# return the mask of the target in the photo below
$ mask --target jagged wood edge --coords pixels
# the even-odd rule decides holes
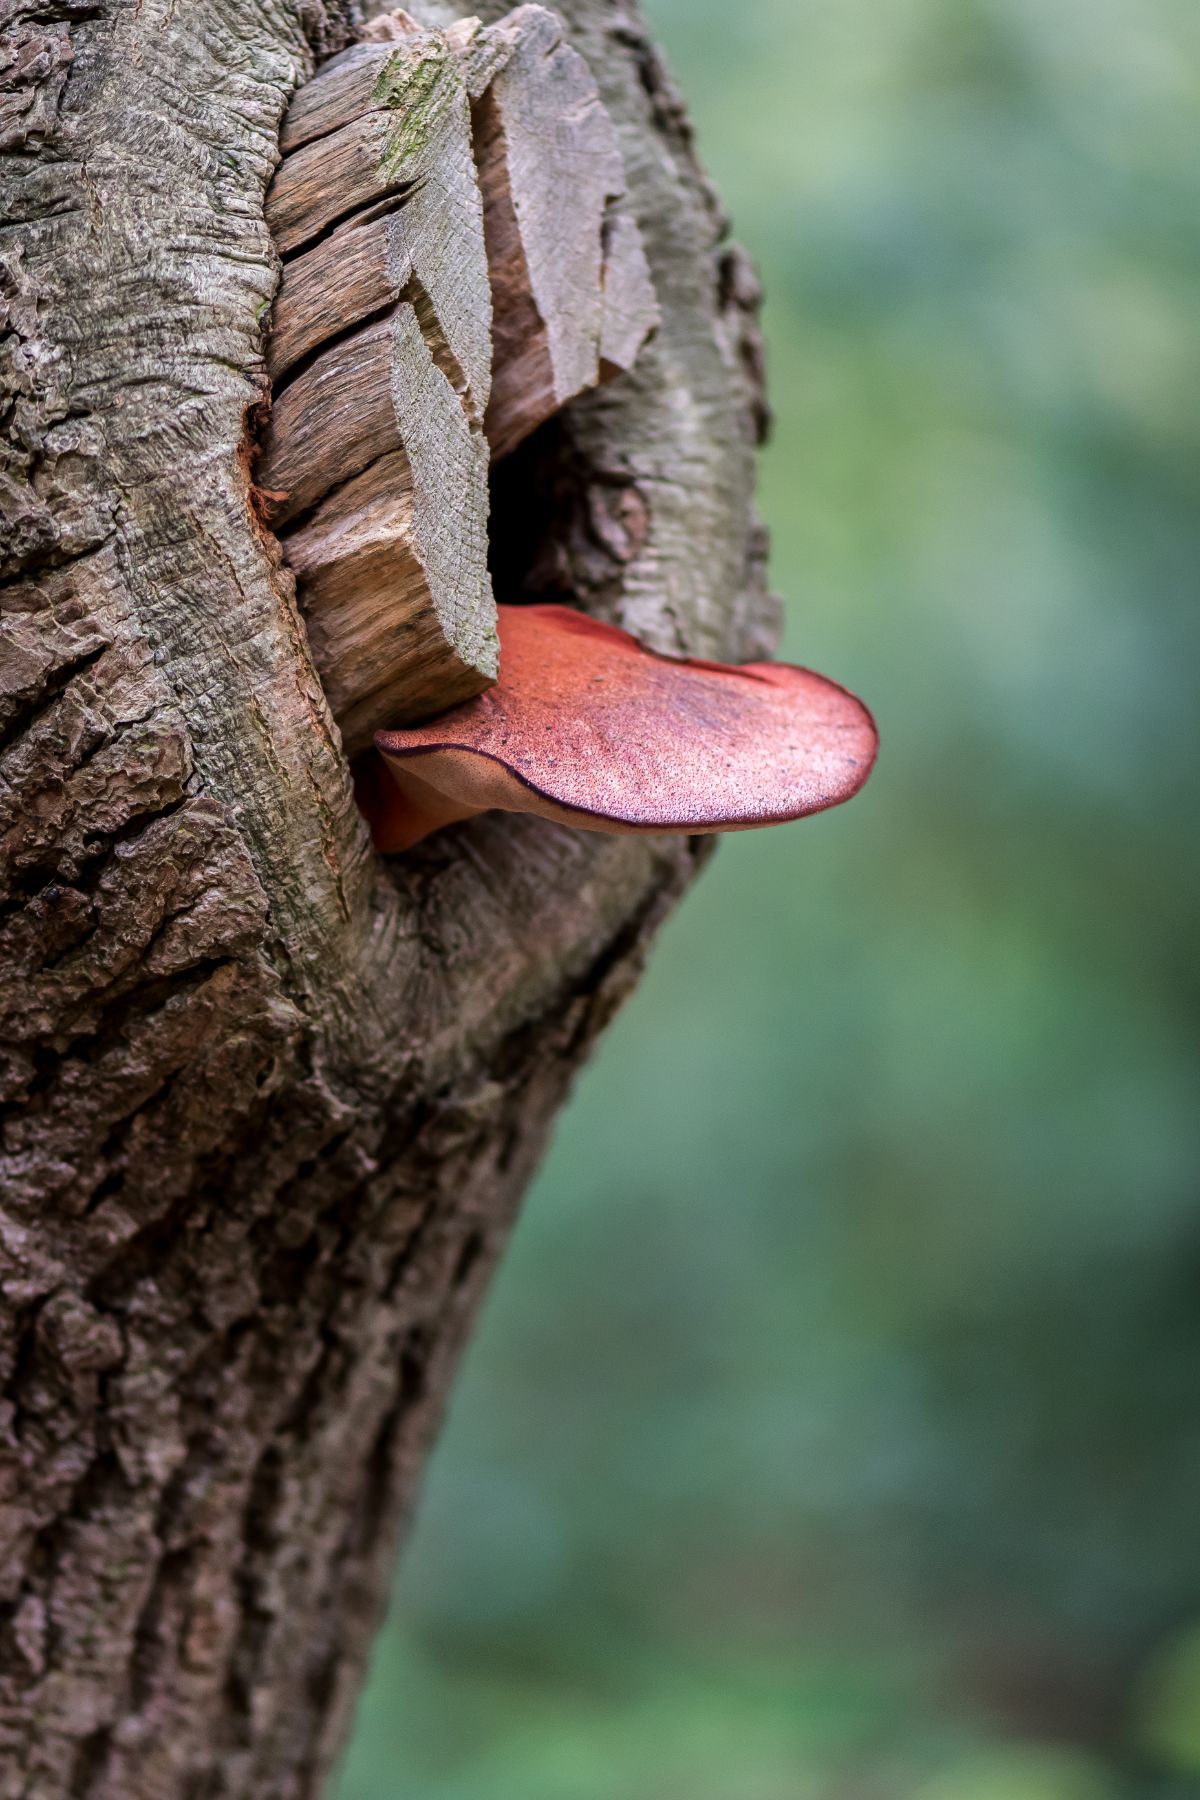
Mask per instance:
[[[408,30],[398,44],[348,49],[302,89],[284,121],[281,143],[290,147],[267,195],[267,218],[285,262],[268,356],[277,382],[258,466],[266,519],[283,534],[285,556],[297,576],[312,649],[349,756],[367,749],[378,727],[433,713],[481,691],[498,673],[496,617],[487,563],[488,451],[482,428],[491,382],[490,293],[482,208],[471,145],[470,104],[460,60],[444,33]],[[340,326],[327,342],[302,329],[314,306],[314,271],[331,285],[315,312]],[[364,275],[371,292],[347,303],[352,278]]]
[[[484,413],[493,456],[506,454],[575,395],[630,367],[659,318],[638,227],[627,206],[621,150],[590,70],[546,8],[526,4],[489,29],[472,21],[443,35],[423,33],[405,13],[383,15],[371,32],[379,41],[347,49],[298,92],[280,132],[284,158],[267,198],[267,218],[286,261],[267,348],[276,397],[260,463],[265,515],[284,535],[286,560],[297,575],[313,651],[349,755],[368,747],[376,728],[427,716],[477,692],[495,672],[495,639],[477,621],[491,607],[482,528],[475,529],[483,474],[470,433]],[[472,333],[487,300],[430,278],[419,247],[437,245],[449,222],[466,225],[482,189],[492,305],[493,382],[488,405],[487,348]],[[414,443],[429,446],[414,471],[402,445],[395,393],[423,390],[420,343],[407,346],[408,279],[436,363],[447,370],[470,410],[470,428],[443,404]],[[447,52],[472,101],[471,120],[447,103]],[[459,229],[449,272],[460,278],[471,246]],[[456,494],[431,493],[426,468],[459,484]],[[460,537],[449,562],[435,554],[454,531]],[[466,195],[460,161],[481,172]],[[441,151],[431,158],[430,129]]]

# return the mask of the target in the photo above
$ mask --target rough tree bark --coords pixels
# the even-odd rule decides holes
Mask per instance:
[[[268,389],[262,336],[280,267],[263,212],[289,95],[359,24],[344,0],[6,0],[0,11],[0,1358],[0,1797],[4,1800],[279,1800],[318,1795],[347,1722],[393,1555],[464,1335],[572,1073],[636,976],[651,932],[697,869],[697,845],[582,835],[531,819],[483,818],[389,864],[372,855],[277,541],[255,514],[249,444]],[[657,647],[741,658],[762,653],[772,624],[752,506],[753,447],[761,426],[754,283],[693,158],[686,121],[636,14],[624,0],[562,0],[561,10],[617,121],[632,203],[645,237],[663,325],[635,369],[546,425],[496,477],[497,584],[562,597],[625,624]],[[409,7],[430,23],[507,10],[485,4]]]

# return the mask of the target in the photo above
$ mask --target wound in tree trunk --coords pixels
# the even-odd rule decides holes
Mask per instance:
[[[539,6],[525,6],[470,41],[465,53],[474,108],[475,150],[483,193],[494,308],[494,375],[486,428],[495,456],[504,456],[572,398],[632,365],[659,317],[639,229],[625,205],[625,173],[615,130],[586,62],[564,40],[561,22]]]
[[[487,557],[488,451],[482,425],[491,384],[490,295],[481,200],[471,151],[469,103],[459,61],[442,33],[413,31],[393,46],[358,46],[337,59],[305,90],[313,96],[284,135],[286,154],[268,196],[268,218],[285,261],[271,361],[277,387],[259,471],[268,521],[280,532],[297,577],[314,653],[349,754],[369,745],[373,731],[388,718],[414,718],[480,691],[497,673],[498,646]]]
[[[268,196],[268,217],[285,262],[267,353],[275,394],[258,473],[267,521],[279,532],[296,579],[314,656],[349,755],[369,747],[375,730],[424,718],[483,690],[496,677],[498,649],[487,545],[488,459],[507,453],[572,398],[633,364],[658,317],[639,229],[623,203],[625,179],[616,133],[586,63],[565,41],[561,22],[541,7],[527,5],[489,29],[472,22],[445,32],[423,30],[403,13],[375,22],[375,38],[336,57],[299,93],[280,136],[284,157]]]

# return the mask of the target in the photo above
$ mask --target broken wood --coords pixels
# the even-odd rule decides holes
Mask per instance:
[[[504,456],[572,398],[631,366],[659,318],[639,228],[625,205],[625,171],[616,132],[585,59],[565,41],[561,20],[541,6],[522,6],[490,29],[479,29],[464,44],[492,285],[494,357],[492,395],[485,426],[494,457]]]
[[[285,264],[266,358],[276,393],[258,476],[268,521],[281,535],[309,627],[313,653],[350,755],[369,745],[374,729],[426,716],[482,690],[496,675],[496,642],[486,537],[488,454],[504,455],[572,397],[631,366],[658,318],[639,230],[624,202],[624,170],[614,129],[584,59],[564,41],[561,23],[542,7],[525,5],[489,29],[467,20],[444,32],[423,29],[402,11],[373,21],[370,37],[332,60],[299,93],[280,132],[284,157],[268,196],[267,215]]]
[[[383,455],[329,495],[306,522],[286,538],[287,553],[303,593],[311,647],[349,756],[368,748],[384,721],[421,719],[477,694],[487,683],[478,674],[498,669],[498,644],[486,575],[486,543],[466,540],[463,520],[430,499],[430,484],[413,482],[413,470],[426,462],[420,447],[429,441],[434,455],[449,433],[438,413],[455,403],[446,390],[439,390],[435,372],[417,403],[432,415],[410,445],[411,459],[402,449]],[[465,569],[476,582],[474,591],[465,589]]]
[[[287,153],[268,197],[268,217],[286,261],[269,361],[277,392],[259,466],[268,520],[281,534],[309,625],[312,648],[349,755],[368,747],[377,727],[426,715],[484,689],[498,674],[495,611],[487,565],[488,450],[481,426],[490,391],[490,293],[479,192],[471,154],[469,103],[459,61],[444,34],[411,28],[397,42],[356,46],[331,62],[301,93],[282,134]]]

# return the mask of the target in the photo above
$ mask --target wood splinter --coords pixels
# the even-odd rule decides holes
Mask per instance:
[[[267,352],[275,399],[257,478],[297,582],[314,656],[350,756],[368,747],[376,729],[426,717],[485,689],[497,674],[496,614],[487,562],[488,468],[570,398],[631,365],[658,318],[639,230],[623,202],[624,176],[615,133],[584,60],[564,42],[561,22],[540,6],[523,6],[489,29],[469,20],[445,32],[424,30],[402,12],[374,21],[367,40],[331,60],[295,97],[280,136],[284,155],[267,200],[268,219],[284,263]]]
[[[573,397],[630,367],[659,319],[639,228],[624,203],[625,171],[615,130],[585,60],[564,41],[561,22],[542,6],[523,6],[488,31],[475,25],[464,51],[473,106],[475,155],[483,198],[493,302],[493,387],[485,426],[494,456],[503,456]]]

